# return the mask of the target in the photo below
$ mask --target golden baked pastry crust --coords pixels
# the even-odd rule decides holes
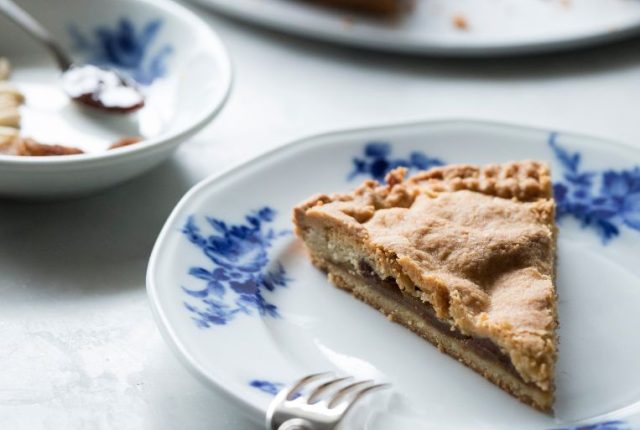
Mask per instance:
[[[553,398],[557,341],[555,332],[557,323],[554,278],[555,243],[554,204],[549,170],[546,164],[534,160],[486,166],[455,165],[436,168],[405,179],[405,169],[396,169],[389,174],[384,185],[368,180],[351,194],[317,195],[294,209],[294,217],[297,233],[307,244],[316,263],[325,261],[357,268],[360,260],[381,279],[392,279],[403,292],[433,307],[437,317],[464,335],[492,340],[509,359],[524,383],[536,386],[548,399],[533,405],[541,409],[550,409]]]

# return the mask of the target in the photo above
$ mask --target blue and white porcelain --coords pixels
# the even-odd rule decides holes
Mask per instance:
[[[259,25],[310,38],[370,49],[415,54],[480,57],[566,50],[620,39],[640,33],[640,3],[632,0],[571,0],[570,4],[562,1],[516,0],[421,0],[413,1],[414,8],[407,16],[400,19],[377,19],[303,1],[279,0],[191,0],[231,16]],[[454,17],[462,17],[468,25],[465,30],[454,25]]]
[[[570,133],[467,121],[444,121],[365,129],[321,135],[290,144],[198,184],[181,200],[162,230],[152,254],[147,273],[147,288],[154,313],[165,337],[183,363],[198,378],[217,388],[260,422],[274,393],[303,374],[326,370],[393,383],[394,392],[367,415],[366,429],[640,429],[640,253],[640,149]],[[292,234],[291,207],[314,193],[349,190],[367,178],[380,179],[388,169],[401,165],[413,170],[449,163],[490,163],[532,158],[547,160],[552,168],[558,207],[559,238],[558,271],[560,353],[557,372],[557,399],[554,416],[540,413],[524,405],[418,337],[328,283],[325,275],[312,267],[299,240]]]
[[[21,157],[0,155],[0,195],[16,197],[51,197],[89,193],[129,179],[151,168],[170,156],[177,146],[210,122],[224,104],[230,88],[232,76],[230,61],[225,48],[215,32],[197,16],[175,2],[164,0],[51,0],[43,8],[40,0],[21,0],[20,4],[37,18],[73,55],[78,61],[117,68],[139,84],[146,97],[146,107],[132,115],[111,115],[82,109],[68,99],[59,86],[59,73],[49,55],[25,34],[0,17],[0,53],[9,59],[13,67],[12,81],[26,96],[26,104],[22,109],[22,135],[34,138],[43,143],[52,143],[82,148],[86,154],[60,157]],[[143,142],[115,150],[106,149],[122,137],[142,136]]]

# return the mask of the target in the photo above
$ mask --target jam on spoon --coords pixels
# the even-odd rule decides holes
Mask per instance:
[[[144,98],[135,83],[112,70],[89,65],[73,65],[64,72],[62,78],[63,89],[70,98],[85,105],[111,112],[122,113],[132,112],[144,106]]]
[[[135,111],[144,106],[144,97],[139,88],[133,81],[112,69],[85,64],[74,63],[68,53],[58,44],[44,27],[19,6],[11,0],[0,0],[0,13],[6,16],[46,47],[52,54],[62,72],[62,86],[67,95],[75,101],[90,107],[113,113],[127,113]]]

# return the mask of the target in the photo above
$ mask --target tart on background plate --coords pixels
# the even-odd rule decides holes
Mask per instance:
[[[332,7],[344,8],[348,10],[359,11],[367,13],[390,16],[395,16],[408,10],[411,6],[413,2],[410,0],[311,0],[316,3],[325,5]]]

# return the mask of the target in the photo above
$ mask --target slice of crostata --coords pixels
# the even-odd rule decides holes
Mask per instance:
[[[452,165],[421,172],[407,179],[403,167],[387,174],[386,185],[369,180],[350,194],[316,195],[294,209],[295,230],[305,243],[316,266],[327,272],[331,282],[382,312],[391,320],[405,326],[524,402],[545,412],[552,409],[554,398],[554,373],[557,351],[557,324],[554,267],[556,241],[555,210],[549,170],[545,163],[534,160],[487,166]]]

